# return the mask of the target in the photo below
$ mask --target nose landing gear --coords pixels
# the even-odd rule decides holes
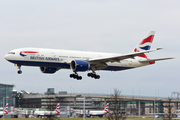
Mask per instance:
[[[15,65],[19,70],[17,72],[18,74],[22,74],[21,67],[21,65],[19,64],[15,64]]]
[[[20,70],[19,69],[17,73],[19,74],[22,74],[22,71]]]

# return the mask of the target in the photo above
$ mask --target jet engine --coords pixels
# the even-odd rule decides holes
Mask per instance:
[[[55,73],[58,69],[57,68],[49,67],[40,67],[41,72],[44,73],[51,73],[49,74]]]
[[[81,72],[86,71],[90,68],[90,65],[87,61],[83,60],[75,60],[71,61],[71,65],[70,63],[71,69],[74,71],[72,72],[76,72],[81,71]]]

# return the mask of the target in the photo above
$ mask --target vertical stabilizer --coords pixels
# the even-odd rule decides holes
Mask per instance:
[[[55,111],[58,115],[60,112],[60,103],[58,103],[56,108]]]
[[[4,109],[4,113],[7,114],[8,114],[8,103],[7,103]]]
[[[134,52],[138,52],[146,50],[149,50],[151,48],[151,44],[152,44],[155,33],[155,31],[150,31],[146,36],[141,42],[133,51]],[[143,53],[145,54],[138,56],[141,57],[147,58],[148,54],[149,53]]]
[[[109,104],[108,102],[104,109],[105,112],[108,113],[109,113]]]

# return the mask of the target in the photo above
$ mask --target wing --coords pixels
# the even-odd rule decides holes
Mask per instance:
[[[120,62],[118,61],[130,58],[134,58],[134,57],[142,55],[144,53],[152,52],[153,51],[160,50],[160,48],[156,48],[158,49],[144,51],[132,53],[122,55],[116,56],[106,57],[91,59],[90,59],[87,61],[91,63],[91,64],[99,62],[99,63],[112,62]]]

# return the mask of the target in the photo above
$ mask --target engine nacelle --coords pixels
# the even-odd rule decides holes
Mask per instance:
[[[71,65],[70,63],[71,68],[73,71],[74,72],[83,71],[87,71],[90,67],[90,65],[87,61],[83,60],[75,60],[71,61]]]
[[[56,72],[57,70],[57,68],[49,67],[40,67],[41,72],[44,73],[50,73],[51,74]]]

